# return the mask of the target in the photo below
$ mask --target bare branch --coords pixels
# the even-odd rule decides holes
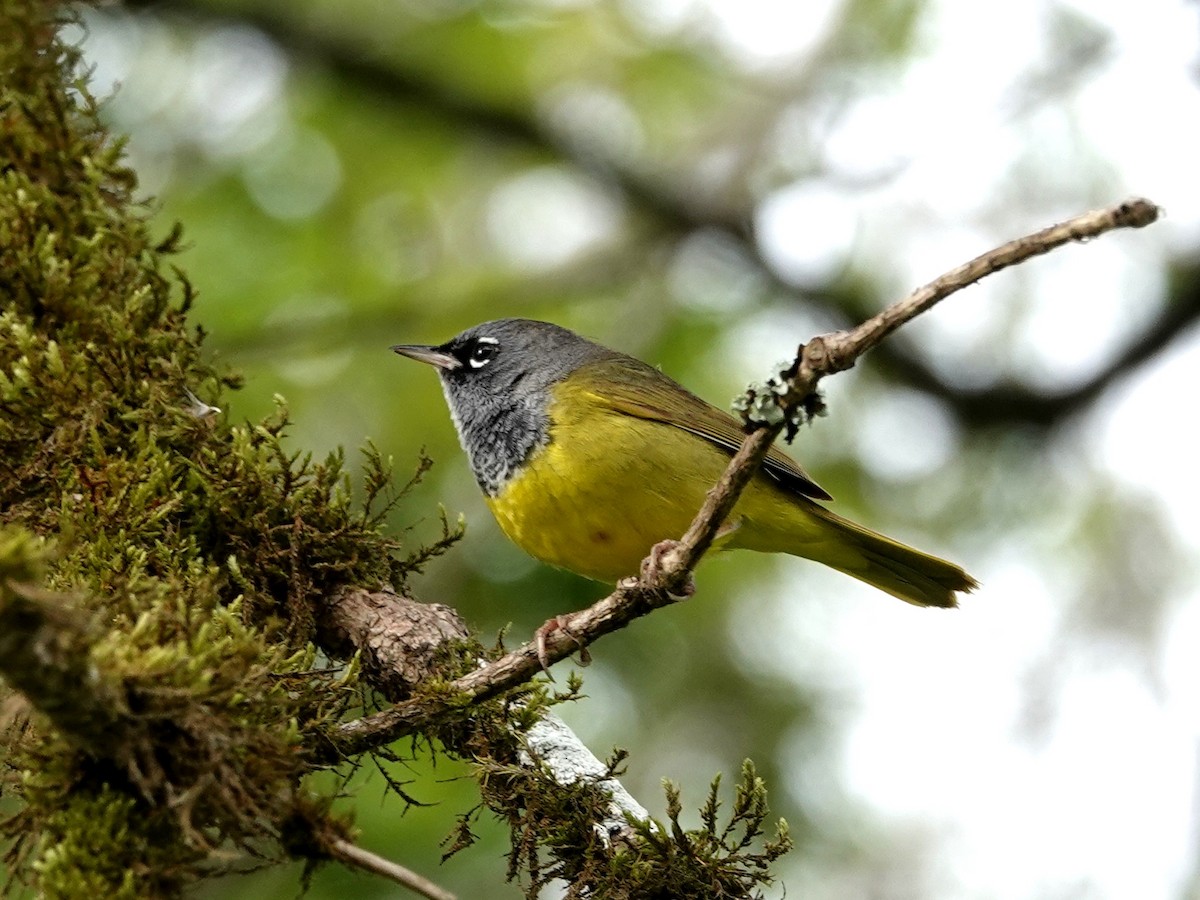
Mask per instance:
[[[679,571],[688,573],[707,550],[743,488],[757,470],[770,445],[792,415],[816,390],[821,377],[851,368],[859,357],[901,326],[929,309],[945,298],[991,274],[1074,241],[1084,241],[1117,228],[1141,228],[1156,221],[1160,208],[1146,199],[1135,198],[1120,204],[1086,213],[999,246],[950,271],[889,306],[855,328],[816,337],[800,347],[787,393],[778,401],[784,412],[783,421],[772,425],[758,424],[742,445],[681,542],[663,561],[666,577]]]
[[[358,653],[370,682],[393,702],[409,698],[414,686],[431,678],[446,643],[468,637],[466,626],[453,610],[440,604],[421,603],[389,589],[342,588],[333,595],[318,616],[321,644],[342,657]],[[522,747],[519,761],[526,766],[541,765],[558,784],[569,785],[588,778],[610,798],[608,818],[596,823],[596,829],[606,841],[628,829],[627,816],[649,822],[649,814],[566,724],[548,711],[520,737]],[[336,752],[329,756],[330,762],[339,758]],[[320,748],[317,754],[328,753],[328,748]]]
[[[1141,228],[1157,220],[1158,206],[1144,199],[1136,199],[1082,215],[1002,245],[954,269],[893,304],[854,329],[816,337],[800,348],[787,394],[780,400],[786,414],[775,424],[758,423],[744,441],[679,544],[663,556],[654,576],[621,582],[613,593],[583,610],[566,617],[569,625],[545,635],[545,656],[551,662],[558,661],[650,611],[674,602],[770,447],[790,415],[814,394],[821,377],[850,368],[858,357],[906,322],[933,307],[937,302],[995,272],[1073,241],[1087,240],[1117,228]],[[340,752],[352,754],[386,743],[417,730],[449,709],[449,703],[407,702],[340,726],[334,738]],[[461,700],[476,701],[492,697],[536,676],[541,667],[537,646],[532,642],[452,683]]]
[[[422,603],[387,588],[373,591],[361,588],[346,587],[336,592],[317,614],[321,646],[344,658],[359,652],[365,672],[371,684],[393,702],[407,698],[415,685],[429,678],[440,652],[448,641],[467,639],[469,633],[465,624],[455,611],[443,605]]]
[[[1134,198],[1123,203],[1085,213],[1027,236],[1016,239],[983,254],[936,279],[850,331],[836,333],[837,347],[827,340],[828,351],[835,359],[845,357],[846,364],[829,370],[823,362],[815,369],[816,377],[850,367],[856,357],[878,345],[881,340],[903,324],[951,294],[991,274],[1074,241],[1085,241],[1117,228],[1142,228],[1157,220],[1160,210],[1156,205],[1143,198]]]
[[[424,877],[403,866],[372,853],[345,839],[334,839],[326,849],[333,858],[347,865],[364,870],[394,882],[429,900],[457,900],[457,896]]]

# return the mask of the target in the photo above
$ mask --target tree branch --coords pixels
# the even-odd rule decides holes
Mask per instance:
[[[1177,267],[1173,273],[1162,312],[1141,334],[1131,339],[1110,363],[1086,380],[1057,392],[1035,390],[1011,380],[981,388],[973,388],[947,384],[925,365],[909,365],[911,355],[901,351],[884,361],[889,375],[894,374],[915,388],[943,399],[954,408],[967,426],[993,426],[1015,423],[1051,427],[1088,405],[1110,386],[1163,351],[1200,320],[1200,266],[1190,264]]]
[[[453,610],[439,604],[424,604],[390,590],[371,591],[346,587],[335,594],[318,617],[321,645],[338,655],[347,657],[358,653],[369,682],[394,702],[409,697],[414,687],[432,677],[441,653],[451,641],[467,639],[467,627]],[[627,816],[649,823],[650,815],[562,720],[548,711],[519,737],[522,745],[518,762],[527,767],[542,766],[557,783],[568,786],[589,778],[609,799],[609,817],[595,825],[605,841],[628,829]],[[338,759],[338,752],[323,755],[331,761]],[[344,753],[344,744],[334,749]]]
[[[817,339],[821,346],[806,350],[799,374],[803,377],[805,365],[812,371],[813,385],[824,375],[850,368],[859,355],[875,347],[886,337],[907,321],[924,312],[949,295],[991,274],[1074,241],[1085,241],[1117,228],[1142,228],[1157,220],[1160,208],[1144,198],[1135,198],[1122,203],[1083,214],[1004,244],[946,273],[848,332],[839,332]],[[793,381],[794,391],[807,396],[803,380],[799,376]]]
[[[682,539],[661,558],[654,574],[621,582],[615,591],[586,609],[568,616],[569,625],[545,635],[545,657],[553,663],[655,609],[671,604],[682,593],[693,569],[707,550],[775,438],[794,414],[814,395],[821,377],[851,368],[861,355],[878,344],[889,334],[945,298],[995,272],[1050,251],[1069,242],[1086,240],[1118,228],[1141,228],[1157,220],[1159,209],[1148,200],[1136,199],[1088,213],[999,246],[935,279],[851,330],[818,336],[801,347],[780,403],[783,414],[772,423],[756,422]],[[352,754],[379,746],[420,729],[453,708],[446,700],[404,702],[375,714],[339,726],[333,738],[340,752]],[[482,701],[531,679],[541,670],[538,647],[533,641],[451,684],[460,701]]]
[[[550,772],[557,783],[567,785],[589,780],[609,797],[609,818],[596,824],[596,829],[604,841],[608,841],[630,831],[629,819],[651,824],[650,814],[625,788],[616,778],[611,777],[608,767],[598,759],[563,721],[552,713],[547,713],[525,733],[521,762],[525,765],[541,764]]]
[[[0,677],[25,695],[30,704],[48,717],[58,730],[80,746],[115,757],[126,758],[130,736],[135,730],[120,687],[99,676],[89,656],[97,636],[94,624],[86,613],[71,606],[65,598],[27,581],[11,578],[7,569],[15,565],[25,565],[24,558],[14,564],[12,557],[32,557],[32,539],[26,532],[0,531]]]
[[[469,638],[469,629],[455,611],[443,605],[422,603],[389,589],[372,591],[360,588],[345,587],[336,592],[318,612],[319,641],[322,647],[343,659],[360,653],[364,672],[372,686],[393,702],[409,697],[413,687],[430,677],[439,656],[449,642]]]
[[[437,884],[405,867],[377,855],[345,839],[336,839],[326,848],[331,857],[349,866],[361,869],[394,882],[430,900],[457,900],[456,895],[442,888]]]

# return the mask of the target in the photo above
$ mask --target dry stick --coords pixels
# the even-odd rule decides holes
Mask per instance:
[[[400,865],[378,856],[347,840],[337,838],[327,849],[331,856],[344,864],[370,872],[397,883],[430,900],[457,900],[456,895],[448,891],[426,878]]]
[[[939,277],[851,330],[816,337],[801,348],[787,394],[780,400],[786,416],[813,394],[821,377],[850,368],[861,354],[877,345],[888,334],[946,297],[995,272],[1074,241],[1083,241],[1118,228],[1141,228],[1156,221],[1160,209],[1148,200],[1138,198],[1107,208],[1089,212],[995,248]],[[756,473],[772,442],[785,425],[756,423],[678,545],[663,555],[655,576],[622,582],[613,593],[585,609],[569,616],[569,630],[559,629],[546,636],[546,657],[553,663],[654,609],[671,604],[714,539],[744,487]],[[339,751],[350,756],[412,733],[451,710],[495,696],[534,677],[541,669],[536,644],[530,643],[453,682],[447,695],[456,701],[423,698],[400,703],[386,710],[339,726],[333,737]]]
[[[809,361],[813,368],[813,383],[824,375],[850,368],[858,356],[877,345],[901,325],[929,309],[945,297],[996,272],[1074,241],[1083,242],[1117,228],[1142,228],[1156,221],[1161,211],[1157,205],[1143,198],[1133,198],[1122,203],[1085,213],[993,249],[954,269],[895,303],[848,332],[837,332],[817,339],[824,347],[829,360],[815,356]],[[794,390],[802,390],[801,377],[794,380]]]
[[[800,348],[794,375],[789,379],[789,389],[779,402],[788,411],[795,409],[814,392],[821,377],[851,368],[859,356],[874,347],[903,324],[933,307],[938,301],[994,273],[1074,241],[1084,241],[1118,228],[1142,228],[1157,220],[1160,208],[1144,198],[1135,198],[1120,204],[1086,213],[999,246],[946,273],[889,306],[853,329],[817,336]],[[665,569],[691,571],[709,546],[744,486],[749,482],[784,423],[773,425],[761,424],[747,437],[676,549],[662,560]]]

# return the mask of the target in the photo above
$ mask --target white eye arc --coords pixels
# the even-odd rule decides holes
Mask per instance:
[[[471,352],[468,362],[469,366],[474,369],[479,369],[485,366],[495,355],[498,350],[498,341],[492,338],[479,338],[474,348]]]

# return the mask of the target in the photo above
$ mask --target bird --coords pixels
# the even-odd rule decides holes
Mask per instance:
[[[557,324],[523,318],[503,318],[470,327],[440,345],[398,344],[393,352],[435,367],[452,420],[484,499],[507,538],[536,559],[598,581],[616,582],[635,573],[652,548],[682,536],[745,436],[740,422],[647,363],[587,339]],[[979,586],[961,566],[908,546],[836,514],[822,504],[833,499],[788,455],[773,446],[730,514],[712,547],[717,550],[743,549],[792,555],[816,561],[919,607],[956,607],[958,595]]]

